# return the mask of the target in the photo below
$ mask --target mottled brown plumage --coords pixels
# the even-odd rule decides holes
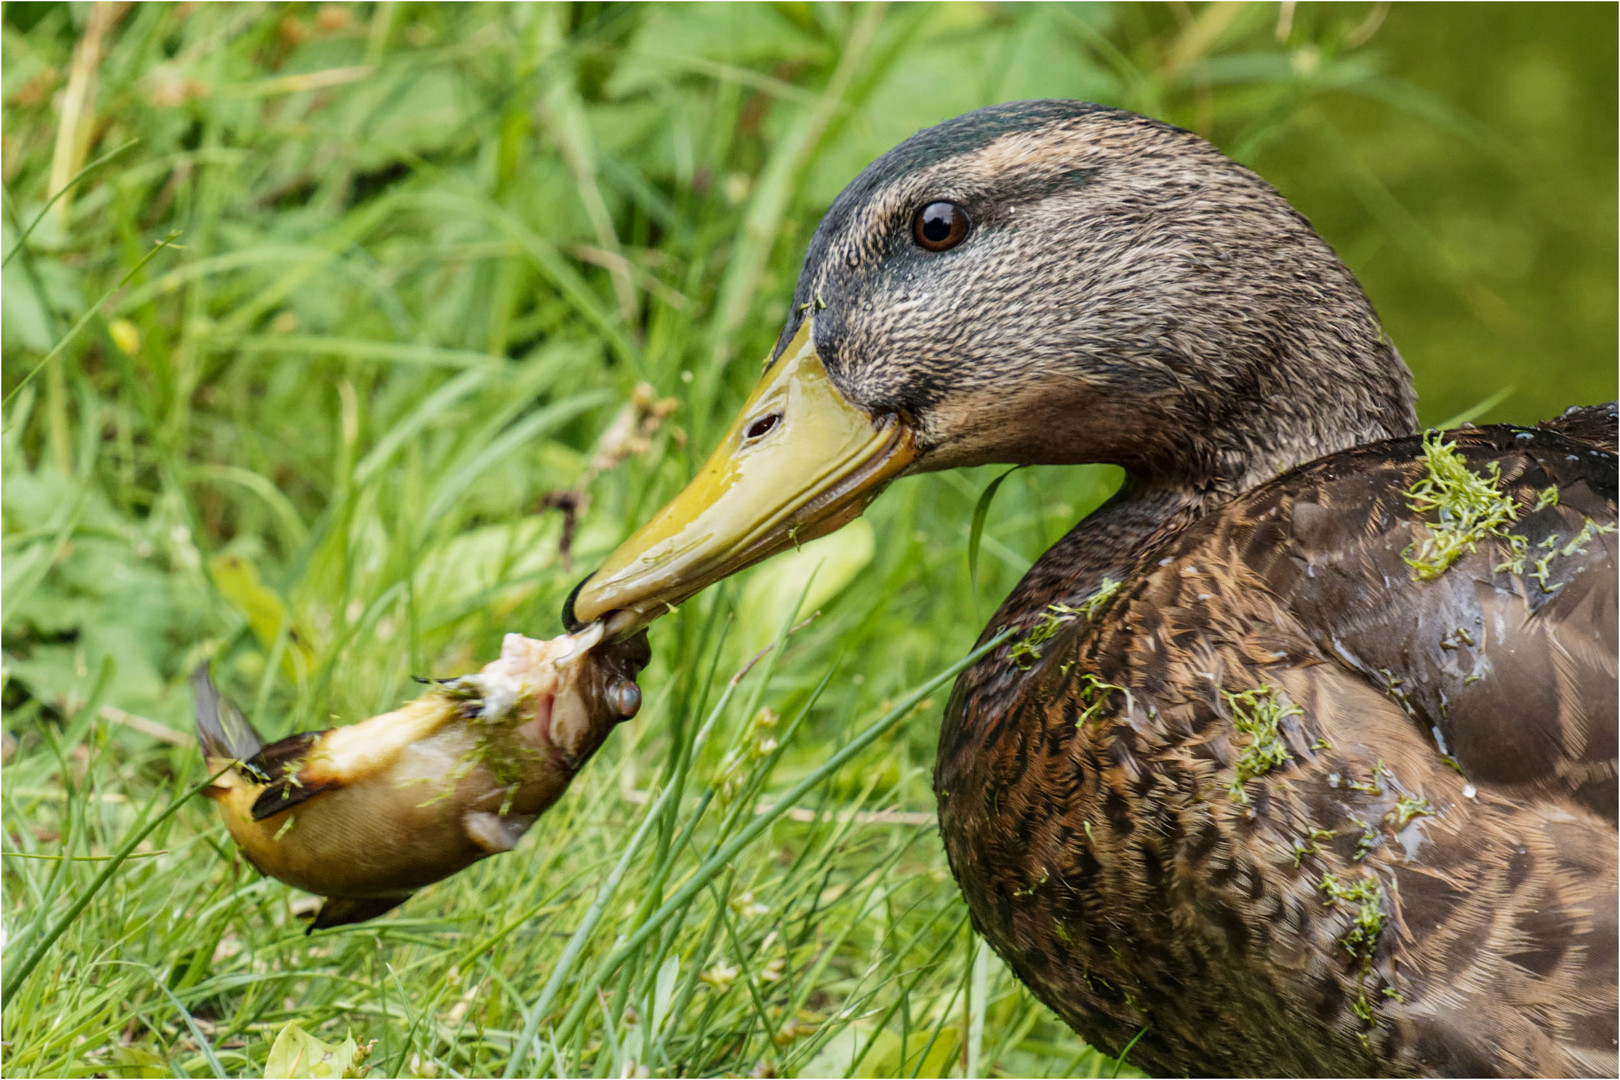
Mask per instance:
[[[1428,527],[1402,496],[1424,472],[1417,437],[1363,446],[1304,467],[1208,512],[1167,539],[1146,538],[1134,562],[1099,564],[1088,541],[1101,529],[1123,537],[1107,508],[1047,554],[1031,575],[1063,590],[1016,593],[991,625],[1038,625],[1051,602],[1081,603],[1109,572],[1125,584],[1089,617],[1071,618],[1023,673],[1002,647],[965,676],[947,712],[936,782],[950,858],[980,928],[1026,982],[1076,1029],[1101,1046],[1121,1048],[1145,1029],[1131,1059],[1154,1072],[1335,1074],[1600,1075],[1613,1071],[1615,1026],[1615,535],[1553,562],[1546,583],[1492,568],[1511,557],[1501,540],[1484,544],[1432,581],[1416,582],[1401,555]],[[1560,549],[1591,519],[1615,518],[1614,456],[1550,432],[1492,427],[1454,435],[1473,470],[1498,461],[1531,548],[1556,535]],[[1301,711],[1280,724],[1290,760],[1244,786],[1247,803],[1230,794],[1236,756],[1251,741],[1234,730],[1232,695],[1264,686]],[[1330,902],[1325,873],[1345,885],[1376,879],[1384,925],[1365,955],[1344,946],[1360,905]],[[1562,493],[1558,505],[1531,509],[1551,484]]]
[[[1126,112],[1071,102],[1024,102],[981,110],[920,133],[867,168],[838,198],[816,231],[773,362],[816,363],[910,472],[987,462],[1121,464],[1124,488],[1037,562],[984,631],[1012,636],[961,675],[945,714],[936,779],[944,844],[978,929],[1032,990],[1089,1041],[1157,1074],[1613,1075],[1616,1069],[1616,467],[1613,405],[1576,410],[1536,428],[1491,427],[1418,437],[1409,375],[1350,271],[1274,189],[1194,135]],[[660,608],[780,544],[785,522],[854,511],[875,493],[800,445],[770,450],[771,432],[795,423],[793,399],[788,404],[738,446],[745,465],[774,452],[830,478],[764,505],[762,520],[733,522],[707,492],[746,485],[748,470],[717,459],[674,507],[696,507],[690,529],[667,509],[656,538],[693,566],[694,580],[655,580],[637,567],[647,538],[627,540],[600,577],[583,582],[564,613],[634,630]],[[959,244],[923,245],[923,209],[943,200],[972,222]],[[745,538],[712,552],[711,534]]]

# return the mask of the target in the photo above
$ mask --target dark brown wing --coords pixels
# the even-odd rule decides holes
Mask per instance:
[[[1171,707],[1220,733],[1189,750],[1227,776],[1252,740],[1231,732],[1238,703],[1187,692],[1212,670],[1224,695],[1245,683],[1274,686],[1302,709],[1288,764],[1252,783],[1253,833],[1234,826],[1229,843],[1261,871],[1283,836],[1311,851],[1299,863],[1342,881],[1377,880],[1386,926],[1363,983],[1380,982],[1366,1036],[1378,1050],[1372,1066],[1454,1074],[1613,1074],[1616,1063],[1616,458],[1561,433],[1498,427],[1452,433],[1449,439],[1468,469],[1513,503],[1516,517],[1443,570],[1421,559],[1421,544],[1442,522],[1438,511],[1414,509],[1411,490],[1430,470],[1419,438],[1366,447],[1304,468],[1248,496],[1153,554],[1167,565],[1143,582],[1144,598],[1162,621],[1159,639],[1173,667],[1165,683]],[[1122,616],[1113,645],[1123,684],[1151,668],[1138,629]],[[1200,904],[1218,911],[1223,899],[1252,925],[1262,910],[1221,884],[1216,872]],[[1252,956],[1246,961],[1305,1002],[1323,984],[1304,963],[1292,985]],[[1415,829],[1395,827],[1414,810]],[[1285,874],[1270,884],[1288,896]],[[1311,828],[1336,834],[1313,842]]]
[[[1514,502],[1518,516],[1440,572],[1411,566],[1441,515],[1413,509],[1410,492],[1429,470],[1418,438],[1367,447],[1301,470],[1255,493],[1177,543],[1176,567],[1225,551],[1235,611],[1266,612],[1244,593],[1261,586],[1285,609],[1257,624],[1298,628],[1326,662],[1284,668],[1281,682],[1317,696],[1313,714],[1326,738],[1313,760],[1334,762],[1347,780],[1384,764],[1389,781],[1437,810],[1418,845],[1392,849],[1384,884],[1399,937],[1390,958],[1412,989],[1390,1020],[1425,1071],[1614,1074],[1616,1026],[1616,457],[1594,445],[1612,422],[1591,410],[1567,417],[1569,434],[1498,427],[1448,435],[1469,469]],[[1422,753],[1387,727],[1392,703],[1431,747]],[[1464,783],[1461,800],[1437,763],[1454,764]]]
[[[1616,652],[1616,460],[1614,454],[1544,431],[1498,427],[1454,432],[1450,437],[1471,471],[1484,478],[1499,470],[1498,490],[1518,507],[1518,519],[1427,581],[1407,561],[1438,522],[1438,513],[1413,511],[1408,493],[1426,472],[1417,440],[1402,440],[1343,454],[1267,486],[1221,517],[1245,524],[1228,538],[1273,593],[1282,598],[1317,648],[1384,690],[1469,778],[1517,798],[1568,796],[1613,823],[1616,817]]]
[[[307,761],[326,731],[315,731],[292,735],[267,746],[244,764],[244,769],[267,785],[255,801],[252,810],[253,820],[260,821],[282,812],[322,792],[338,786],[335,781],[314,778]]]

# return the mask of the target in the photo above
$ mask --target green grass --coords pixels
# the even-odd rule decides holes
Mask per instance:
[[[1443,128],[1444,105],[1373,63],[1397,18],[1365,42],[1369,8],[1301,9],[1281,42],[1275,7],[643,7],[582,5],[534,8],[135,6],[104,27],[82,7],[9,5],[4,12],[3,522],[4,769],[4,1067],[10,1075],[261,1075],[274,1038],[292,1022],[329,1042],[375,1040],[370,1075],[708,1073],[852,1075],[1109,1075],[1116,1064],[1082,1044],[974,941],[932,822],[931,765],[949,674],[1028,563],[1118,483],[1110,469],[1019,469],[976,516],[994,468],[901,482],[852,528],[710,591],[655,627],[642,713],[616,734],[521,848],[426,890],[385,920],[305,938],[306,897],[245,867],[207,804],[179,801],[203,779],[184,678],[205,657],[226,690],[270,736],[376,714],[415,694],[409,675],[456,675],[493,656],[505,631],[550,636],[569,587],[684,481],[731,418],[779,328],[807,237],[830,198],[867,161],[920,126],[995,99],[1062,95],[1112,101],[1197,127],[1263,164],[1348,99]],[[600,441],[644,381],[678,408],[610,455]],[[588,496],[566,553],[555,495]],[[93,70],[75,43],[102,35],[89,108],[70,107]],[[739,677],[751,658],[812,611],[821,613]]]

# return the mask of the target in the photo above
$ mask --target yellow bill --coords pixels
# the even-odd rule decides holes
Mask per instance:
[[[709,585],[788,547],[834,531],[858,516],[883,487],[916,460],[911,429],[895,415],[876,416],[853,404],[834,386],[812,344],[811,320],[806,319],[775,365],[767,370],[715,452],[685,489],[626,541],[576,589],[563,614],[570,627],[605,618],[609,637],[623,638]]]

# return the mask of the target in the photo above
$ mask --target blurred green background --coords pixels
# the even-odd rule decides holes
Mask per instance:
[[[780,326],[805,244],[826,204],[868,161],[919,128],[989,102],[1044,95],[1116,103],[1195,129],[1273,181],[1355,269],[1414,373],[1428,424],[1495,401],[1479,418],[1528,421],[1616,395],[1616,8],[1612,5],[1167,4],[995,5],[10,4],[0,14],[3,104],[3,602],[7,965],[35,948],[67,898],[90,891],[97,868],[59,855],[104,855],[198,777],[185,676],[202,658],[269,735],[371,715],[413,694],[408,675],[465,671],[513,628],[546,637],[571,584],[692,473],[739,403]],[[645,711],[607,746],[525,849],[434,887],[388,919],[347,934],[300,937],[296,893],[235,868],[207,807],[184,807],[93,898],[6,1011],[6,1067],[16,1075],[257,1073],[284,1025],[377,1040],[374,1073],[500,1072],[518,1050],[575,1072],[1045,1075],[1111,1069],[975,950],[929,821],[931,757],[942,694],[842,771],[822,764],[906,692],[957,659],[1024,568],[1118,481],[1109,469],[1029,469],[1002,485],[974,581],[964,555],[971,509],[995,469],[906,480],[849,529],[694,601],[656,628]],[[810,777],[816,788],[678,913],[666,890],[751,818],[738,808]],[[816,564],[815,622],[720,711],[709,747],[686,758],[693,730],[744,658],[775,636]],[[599,1010],[587,966],[660,910],[668,931],[620,965]],[[567,962],[560,955],[620,857],[638,872]],[[637,849],[649,796],[691,778]],[[771,716],[803,721],[777,740]]]

